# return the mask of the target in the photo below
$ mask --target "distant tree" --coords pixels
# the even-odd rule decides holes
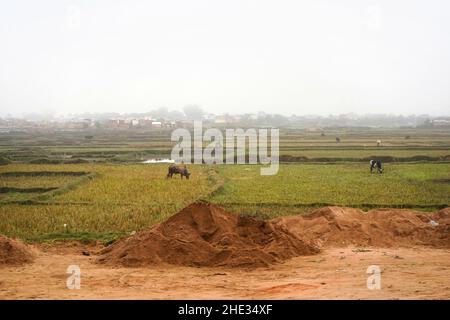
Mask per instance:
[[[426,127],[428,128],[433,126],[433,124],[431,120],[427,118],[428,119],[423,120],[421,127],[422,125],[422,127]]]
[[[338,137],[336,137],[336,142],[339,143],[341,142],[341,139]]]
[[[276,126],[280,126],[287,125],[289,122],[288,118],[282,115],[278,114],[273,114],[275,115],[270,116],[269,121],[271,125]]]
[[[241,123],[245,125],[251,125],[253,121],[252,122],[252,118],[250,114],[243,114],[241,117]]]
[[[169,113],[168,108],[166,107],[158,107],[160,108],[151,111],[150,114],[153,116],[151,117],[160,118],[167,118]]]
[[[184,116],[183,112],[176,110],[172,110],[174,111],[169,111],[168,116],[169,119],[172,120],[181,120],[185,117]]]
[[[188,119],[195,120],[200,120],[204,114],[204,112],[202,108],[200,106],[196,105],[186,105],[183,109],[184,113]]]

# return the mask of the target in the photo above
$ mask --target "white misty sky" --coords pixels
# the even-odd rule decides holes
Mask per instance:
[[[446,115],[450,109],[450,2],[445,0],[414,1],[408,0],[384,1],[349,0],[340,1],[230,0],[224,1],[202,0],[127,1],[107,0],[49,0],[31,1],[0,1],[0,115],[19,115],[34,112],[143,112],[162,106],[177,110],[188,104],[198,104],[208,111],[218,113],[266,112],[287,114],[390,113]]]

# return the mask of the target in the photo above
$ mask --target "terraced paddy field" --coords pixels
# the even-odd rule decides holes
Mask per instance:
[[[375,128],[333,128],[316,130],[306,129],[294,129],[280,128],[280,148],[281,162],[297,163],[310,162],[367,162],[367,158],[382,157],[385,162],[444,161],[450,161],[450,130],[430,128],[423,129],[417,128],[401,128],[397,129]],[[24,132],[12,132],[0,134],[0,156],[12,162],[33,163],[57,163],[104,162],[136,163],[151,158],[165,158],[170,157],[171,150],[175,143],[170,140],[172,130],[141,130],[112,131],[103,130],[63,132],[65,131],[28,133]],[[338,137],[340,142],[336,141]]]
[[[245,167],[231,166],[224,167],[221,173],[226,182],[223,187],[211,197],[212,201],[220,204],[235,212],[272,218],[278,216],[296,214],[310,211],[315,208],[323,206],[336,205],[367,209],[381,207],[412,208],[423,210],[442,208],[446,207],[450,202],[450,185],[448,181],[450,174],[450,163],[431,163],[385,164],[384,175],[370,174],[368,165],[359,163],[340,164],[282,164],[278,174],[274,176],[260,176],[258,168],[250,166]],[[242,190],[252,190],[249,192],[242,192]]]
[[[2,194],[0,209],[0,234],[30,239],[46,235],[52,237],[69,237],[97,238],[112,237],[156,223],[198,198],[207,196],[215,186],[216,182],[213,175],[208,175],[209,171],[199,167],[191,167],[195,179],[180,181],[166,179],[166,166],[92,164],[87,165],[35,165],[20,164],[0,166],[0,176],[11,175],[20,172],[29,172],[28,179],[2,179],[2,185],[8,187],[23,188],[20,193],[13,189]],[[27,186],[44,186],[53,183],[56,189],[45,192],[26,191]],[[52,172],[57,179],[52,181],[47,174],[42,176],[41,172]],[[80,176],[79,172],[86,173]]]
[[[322,164],[300,164],[281,164],[279,174],[272,176],[260,176],[260,166],[248,165],[190,165],[191,179],[166,179],[167,165],[121,164],[80,164],[48,165],[13,164],[0,166],[0,173],[2,190],[0,204],[0,234],[35,241],[59,239],[97,239],[108,241],[161,222],[195,200],[204,199],[220,205],[235,213],[265,218],[304,213],[321,206],[335,205],[364,208],[393,207],[433,211],[450,205],[450,163],[386,163],[384,175],[370,174],[368,165],[360,163]]]
[[[248,165],[189,165],[191,180],[166,179],[167,165],[142,165],[144,160],[170,156],[170,152],[175,143],[170,140],[171,129],[110,131],[102,130],[35,132],[8,132],[0,134],[0,192],[0,234],[36,241],[66,238],[111,240],[158,223],[197,199],[204,199],[218,204],[235,213],[266,218],[303,213],[322,206],[333,205],[356,207],[367,209],[382,207],[409,208],[423,211],[444,208],[450,204],[450,130],[431,128],[338,128],[308,129],[280,128],[280,170],[276,176],[260,176],[260,166]],[[368,159],[382,159],[385,169],[384,175],[369,174]]]

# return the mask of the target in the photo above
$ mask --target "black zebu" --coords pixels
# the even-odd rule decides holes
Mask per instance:
[[[168,169],[167,179],[168,177],[173,178],[171,177],[175,174],[180,174],[181,178],[186,177],[186,179],[189,179],[190,174],[187,169],[185,165],[180,166],[174,165],[170,165]]]
[[[377,160],[370,160],[370,172],[373,173],[373,169],[376,167],[379,174],[381,174],[383,173],[383,169],[382,166],[381,161]]]

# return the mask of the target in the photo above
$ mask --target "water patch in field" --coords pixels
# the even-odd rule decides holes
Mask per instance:
[[[171,159],[163,159],[158,158],[154,159],[149,159],[145,161],[141,162],[143,163],[146,164],[151,164],[168,163],[174,163],[175,161]]]

